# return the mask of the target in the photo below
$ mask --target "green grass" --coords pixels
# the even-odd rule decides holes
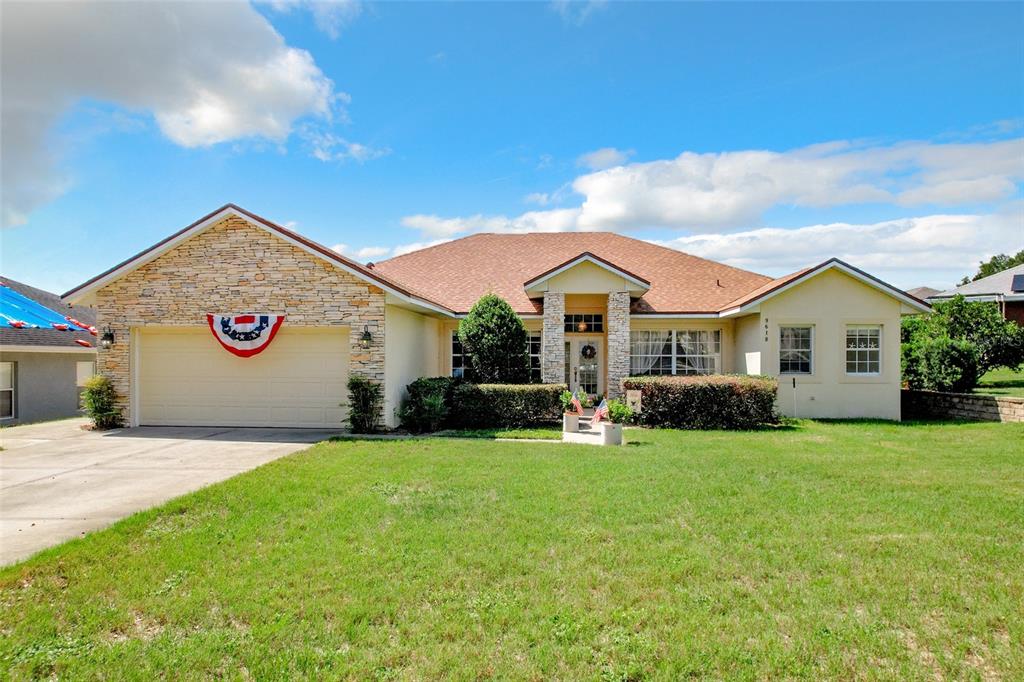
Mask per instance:
[[[990,371],[983,377],[974,392],[977,393],[1024,397],[1024,372],[1015,372],[1004,368]]]
[[[629,431],[634,444],[621,448],[431,438],[400,441],[348,441],[323,444],[133,517],[0,572],[0,670],[12,677],[200,678],[561,679],[721,678],[1022,679],[1024,663],[1024,424],[914,424],[798,422],[790,428],[756,433]]]
[[[553,440],[557,441],[561,440],[562,431],[560,427],[551,427],[507,429],[454,430],[440,432],[436,435],[455,438],[506,439],[514,439],[518,440],[525,439]]]

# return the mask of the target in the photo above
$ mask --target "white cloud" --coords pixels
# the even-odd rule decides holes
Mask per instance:
[[[1013,197],[1024,177],[1024,138],[962,144],[913,142],[891,145],[870,145],[844,141],[820,144],[783,152],[756,150],[715,153],[684,152],[674,159],[622,165],[576,177],[570,188],[583,198],[578,207],[528,212],[515,217],[474,215],[466,217],[411,216],[402,222],[427,234],[452,236],[475,231],[572,230],[625,230],[645,228],[673,228],[698,233],[722,232],[759,223],[767,210],[780,206],[817,208],[865,204],[884,204],[901,207],[926,206],[948,207],[998,201]],[[542,205],[553,196],[537,192],[527,199]]]
[[[562,19],[567,24],[580,26],[586,22],[595,11],[602,9],[608,5],[607,0],[552,0],[550,6]]]
[[[902,286],[928,285],[945,288],[975,269],[976,263],[997,253],[1014,252],[1024,246],[1024,205],[1015,202],[996,214],[931,215],[867,224],[832,223],[807,226],[792,229],[764,228],[727,234],[707,234],[682,237],[657,243],[742,268],[773,275],[780,275],[836,257],[876,274],[892,277],[892,283]]]
[[[347,245],[342,243],[330,247],[335,251],[345,256],[360,262],[367,262],[390,254],[392,250],[390,247],[376,246],[369,246],[353,250]]]
[[[329,132],[315,131],[309,131],[303,134],[311,146],[311,152],[314,157],[324,162],[353,160],[361,164],[387,155],[392,151],[388,148],[376,148],[359,143],[353,142]]]
[[[606,169],[624,164],[631,157],[635,154],[635,150],[619,150],[613,147],[605,147],[584,154],[578,157],[576,164],[579,167],[583,167],[594,171]]]
[[[362,12],[362,3],[356,0],[270,0],[266,3],[277,12],[289,12],[296,8],[304,8],[312,14],[316,27],[332,39],[336,39],[340,37],[342,30],[355,21]]]
[[[332,82],[321,71],[307,51],[289,47],[262,15],[245,2],[235,2],[5,3],[2,30],[2,129],[3,225],[23,224],[34,208],[55,198],[68,188],[69,178],[59,165],[61,143],[51,138],[52,127],[78,100],[89,99],[112,103],[132,112],[150,113],[165,136],[183,147],[201,147],[237,139],[263,139],[283,144],[298,118],[311,115],[328,121],[339,102]]]

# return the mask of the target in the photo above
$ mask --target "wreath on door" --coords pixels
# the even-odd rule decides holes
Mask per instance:
[[[584,359],[590,360],[595,358],[597,352],[595,346],[590,344],[586,344],[581,350],[581,354]]]

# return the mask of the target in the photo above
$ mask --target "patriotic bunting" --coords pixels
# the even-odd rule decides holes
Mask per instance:
[[[285,315],[251,314],[207,314],[208,322],[215,339],[227,350],[238,357],[250,357],[258,354],[268,347],[284,321]]]

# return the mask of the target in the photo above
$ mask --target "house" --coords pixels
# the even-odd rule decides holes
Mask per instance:
[[[56,295],[5,277],[0,277],[0,424],[7,425],[74,416],[79,415],[79,396],[81,384],[95,373],[96,348],[90,328],[95,324],[94,310],[84,307],[70,308]]]
[[[621,379],[631,374],[685,374],[729,372],[780,376],[780,408],[788,415],[900,419],[900,316],[928,311],[927,304],[835,258],[777,279],[611,233],[478,234],[365,266],[237,206],[227,205],[65,294],[66,301],[95,305],[110,345],[99,353],[99,369],[116,383],[129,425],[334,426],[343,418],[347,376],[357,373],[384,384],[386,424],[394,426],[405,386],[418,377],[462,373],[466,365],[455,333],[459,321],[482,294],[495,291],[515,307],[530,331],[530,352],[535,381],[568,383],[592,393],[619,394]],[[259,354],[241,358],[224,338],[247,339],[253,334],[235,332],[235,324],[267,330],[254,344],[270,343]]]
[[[994,302],[998,304],[1005,319],[1014,321],[1018,324],[1024,326],[1024,263],[989,276],[973,281],[959,287],[931,295],[927,298],[931,302],[947,300],[957,295],[963,295],[967,300]]]
[[[906,292],[907,293],[915,298],[925,301],[930,297],[941,292],[940,290],[925,286],[907,289]]]

